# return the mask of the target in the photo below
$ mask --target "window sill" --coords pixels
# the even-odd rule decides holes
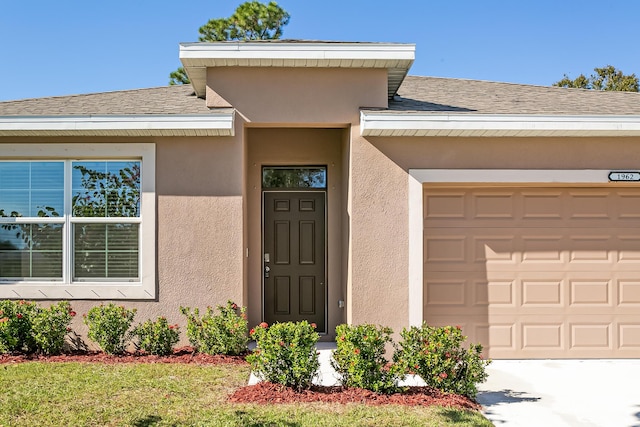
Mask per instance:
[[[79,284],[46,283],[38,282],[14,284],[16,283],[5,282],[0,284],[0,299],[50,300],[77,300],[81,299],[92,300],[111,300],[128,299],[148,300],[155,299],[155,284],[114,282],[83,282]]]

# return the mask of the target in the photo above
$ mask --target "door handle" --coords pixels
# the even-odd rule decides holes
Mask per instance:
[[[269,278],[270,272],[270,268],[269,266],[265,266],[264,269],[264,276],[265,278]]]

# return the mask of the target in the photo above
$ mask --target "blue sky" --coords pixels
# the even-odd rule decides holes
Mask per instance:
[[[612,64],[624,72],[640,74],[640,23],[640,2],[635,0],[610,1],[574,0],[439,0],[280,0],[279,4],[293,16],[284,33],[285,38],[324,40],[416,43],[416,60],[409,74],[501,81],[549,86],[567,73],[572,77],[591,73],[594,67]],[[158,0],[18,0],[4,0],[0,12],[0,100],[4,100],[118,90],[167,85],[169,72],[178,67],[178,42],[197,41],[199,27],[209,19],[229,16],[242,0],[192,0],[185,2]]]

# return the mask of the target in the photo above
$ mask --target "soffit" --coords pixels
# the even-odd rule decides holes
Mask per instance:
[[[442,137],[573,137],[640,136],[640,115],[621,116],[617,115],[582,116],[485,114],[441,114],[410,112],[361,111],[361,136],[419,136]]]
[[[234,124],[235,110],[227,109],[226,111],[199,115],[104,115],[82,116],[0,116],[0,136],[124,136],[128,137],[147,136],[234,136]]]
[[[415,44],[361,43],[285,41],[256,41],[250,42],[184,43],[180,44],[180,58],[198,97],[204,97],[206,90],[206,68],[211,67],[283,67],[306,68],[383,68],[388,70],[388,93],[390,98],[396,94],[415,58]]]

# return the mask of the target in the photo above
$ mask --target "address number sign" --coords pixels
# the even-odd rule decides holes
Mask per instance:
[[[621,181],[625,182],[640,181],[640,171],[613,171],[609,173],[608,177],[610,181],[617,182]]]

